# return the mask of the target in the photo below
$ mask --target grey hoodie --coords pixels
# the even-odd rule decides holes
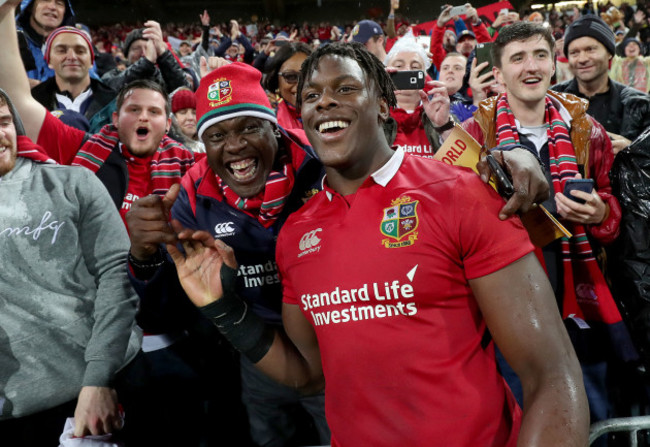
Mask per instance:
[[[0,334],[0,420],[29,415],[75,399],[82,386],[109,386],[116,372],[130,361],[139,349],[141,336],[134,322],[137,298],[128,280],[124,265],[129,243],[125,228],[104,186],[91,172],[84,168],[41,164],[18,156],[15,168],[0,178]],[[24,133],[19,118],[5,93],[0,90],[0,95],[7,99],[19,134]]]

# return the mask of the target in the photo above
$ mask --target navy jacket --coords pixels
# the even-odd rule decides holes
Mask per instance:
[[[270,228],[264,228],[257,219],[227,204],[216,186],[216,177],[204,157],[183,178],[181,191],[172,209],[172,217],[180,221],[187,228],[206,230],[233,248],[238,265],[238,293],[250,306],[253,311],[270,323],[281,324],[282,291],[275,261],[275,246],[278,233],[291,212],[295,211],[322,187],[323,169],[301,130],[282,131],[282,145],[299,165],[296,171],[294,187],[280,216]],[[138,322],[146,332],[164,332],[183,329],[193,320],[200,319],[201,315],[184,293],[178,280],[174,265],[167,254],[163,265],[149,281],[140,281],[129,272],[133,284],[141,299],[141,307]]]

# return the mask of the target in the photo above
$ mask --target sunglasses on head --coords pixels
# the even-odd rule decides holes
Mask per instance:
[[[289,71],[287,72],[279,73],[277,74],[283,78],[284,78],[285,82],[289,83],[290,84],[294,84],[298,82],[299,81],[300,73],[298,72],[293,71]]]

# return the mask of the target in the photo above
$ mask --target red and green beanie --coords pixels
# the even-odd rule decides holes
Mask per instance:
[[[260,71],[244,63],[235,62],[214,70],[202,79],[198,89],[195,93],[198,136],[202,137],[204,131],[213,124],[236,117],[247,116],[265,119],[277,125],[277,118],[266,94],[260,83],[262,75]]]

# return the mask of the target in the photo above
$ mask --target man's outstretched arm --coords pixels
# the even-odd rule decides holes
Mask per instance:
[[[534,447],[539,446],[574,447],[587,445],[589,428],[589,411],[579,363],[560,316],[552,290],[544,271],[532,252],[522,258],[493,273],[469,281],[472,289],[493,339],[521,380],[524,394],[523,419],[519,437],[518,446]]]
[[[21,0],[8,0],[5,4],[0,7],[0,53],[2,57],[2,63],[0,63],[0,88],[6,91],[17,109],[25,128],[26,134],[32,141],[37,141],[47,110],[32,97],[28,78],[23,66],[18,44],[17,35],[14,19],[16,6],[20,5]]]
[[[244,355],[266,374],[277,381],[307,394],[315,393],[324,389],[324,382],[319,348],[313,328],[296,305],[284,304],[283,309],[283,322],[287,334],[272,328],[250,310],[243,300],[237,296],[233,286],[237,266],[233,250],[220,240],[215,241],[208,232],[182,229],[176,221],[171,221],[184,250],[183,254],[175,245],[167,244],[167,249],[175,263],[180,282],[191,301],[209,318],[213,321],[222,334]]]

